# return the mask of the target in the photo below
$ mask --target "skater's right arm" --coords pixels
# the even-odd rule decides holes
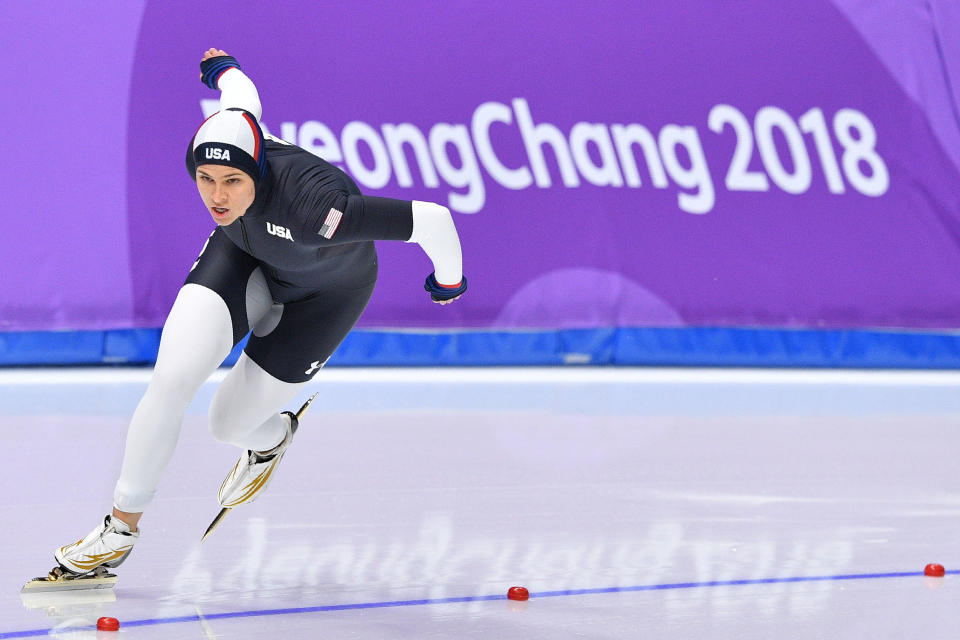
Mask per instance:
[[[246,110],[255,116],[258,121],[262,118],[262,107],[257,90],[254,84],[241,70],[236,60],[220,49],[210,48],[205,52],[201,62],[201,79],[208,87],[221,90],[221,110],[236,108]]]

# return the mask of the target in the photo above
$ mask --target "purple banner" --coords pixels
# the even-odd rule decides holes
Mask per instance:
[[[4,176],[6,234],[0,240],[5,266],[0,302],[0,330],[159,326],[212,226],[182,163],[187,143],[204,116],[218,108],[217,95],[198,82],[198,58],[211,45],[233,54],[260,89],[266,129],[343,167],[367,194],[437,201],[455,212],[471,289],[461,302],[440,309],[421,290],[431,264],[415,245],[380,243],[380,281],[360,326],[412,328],[525,328],[631,326],[695,326],[955,328],[960,319],[960,9],[945,0],[748,2],[466,3],[455,7],[430,2],[292,3],[118,3],[100,17],[67,10],[37,18],[31,5],[5,6],[2,26],[13,35],[0,69],[4,86],[18,88],[0,112],[26,151]],[[36,41],[52,42],[50,53],[36,54]]]
[[[0,57],[0,119],[7,131],[0,177],[0,222],[5,230],[0,236],[0,331],[27,329],[101,329],[134,325],[132,283],[127,224],[127,143],[125,130],[137,37],[144,2],[109,0],[97,4],[97,12],[82,3],[54,2],[28,3],[7,2],[0,5],[0,31],[3,35]]]

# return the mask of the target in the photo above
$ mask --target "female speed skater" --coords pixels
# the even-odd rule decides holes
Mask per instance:
[[[217,225],[187,276],[164,325],[152,378],[130,421],[120,475],[115,487],[112,512],[84,539],[57,549],[51,581],[97,576],[125,561],[140,535],[139,522],[174,451],[185,410],[201,385],[247,333],[253,332],[243,352],[218,389],[209,409],[210,430],[215,439],[238,446],[244,452],[219,489],[220,506],[229,509],[255,500],[266,487],[297,429],[300,412],[279,411],[313,378],[358,320],[371,297],[377,277],[376,240],[396,240],[419,244],[434,265],[424,287],[435,303],[448,304],[466,292],[459,238],[449,210],[439,204],[364,196],[347,173],[298,147],[262,133],[260,99],[255,85],[224,50],[208,49],[201,60],[201,80],[212,89],[221,90],[221,110],[204,121],[191,139],[185,163],[209,214]]]

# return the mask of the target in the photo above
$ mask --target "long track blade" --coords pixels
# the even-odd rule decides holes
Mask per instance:
[[[295,415],[299,421],[317,396],[319,392],[316,392],[302,405]]]
[[[319,392],[316,392],[306,401],[294,415],[292,426],[292,432],[296,433],[298,429],[300,420],[312,403],[317,396]]]
[[[201,540],[201,543],[215,530],[223,518],[232,508],[227,507],[221,508],[221,510],[210,524],[204,534]]]
[[[51,580],[45,577],[35,578],[24,585],[21,590],[21,594],[26,594],[81,590],[95,590],[110,589],[114,587],[118,579],[116,574],[106,573],[102,576],[92,576]]]

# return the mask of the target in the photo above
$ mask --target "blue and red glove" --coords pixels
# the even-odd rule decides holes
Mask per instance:
[[[431,294],[431,299],[437,302],[453,299],[463,294],[467,289],[467,279],[463,275],[461,281],[458,285],[440,285],[435,278],[435,274],[431,273],[426,279],[424,289]]]
[[[230,68],[235,68],[240,69],[240,65],[234,57],[230,56],[215,56],[207,59],[201,62],[200,66],[202,75],[201,79],[204,84],[212,89],[217,90],[219,77]]]

